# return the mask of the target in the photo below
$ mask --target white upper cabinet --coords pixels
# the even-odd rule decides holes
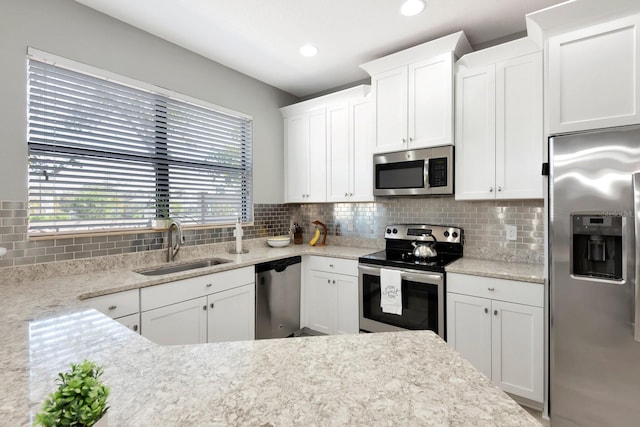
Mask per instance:
[[[347,102],[327,109],[327,202],[358,202],[373,201],[372,142],[372,119],[371,104],[368,97],[351,100]]]
[[[541,51],[530,51],[538,47],[525,39],[464,56],[458,63],[456,77],[456,181],[455,196],[456,200],[543,198],[543,182],[541,171],[544,144],[543,133],[543,68]]]
[[[372,76],[372,91],[374,106],[375,152],[388,152],[414,148],[420,148],[453,144],[453,64],[454,58],[472,50],[463,32],[459,32],[370,62],[361,66]]]
[[[373,201],[372,182],[372,115],[368,96],[370,86],[362,85],[282,108],[280,109],[284,117],[285,133],[285,203],[303,203],[335,201]]]
[[[566,33],[549,38],[549,133],[553,134],[633,124],[640,123],[640,55],[640,14]]]
[[[495,128],[495,65],[489,65],[470,68],[459,71],[456,76],[456,152],[455,195],[456,199],[486,199],[495,197]]]
[[[326,112],[324,108],[320,108],[290,117],[285,117],[285,193],[287,202],[326,202]]]
[[[428,60],[409,65],[408,94],[409,107],[408,122],[408,148],[419,148],[453,144],[453,53],[449,52]]]

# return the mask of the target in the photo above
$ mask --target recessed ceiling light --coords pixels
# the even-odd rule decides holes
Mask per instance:
[[[402,3],[400,10],[400,13],[405,16],[414,16],[420,13],[424,10],[425,6],[425,2],[422,0],[407,0]]]
[[[311,44],[304,44],[299,50],[300,54],[303,56],[308,57],[312,57],[318,54],[318,48]]]

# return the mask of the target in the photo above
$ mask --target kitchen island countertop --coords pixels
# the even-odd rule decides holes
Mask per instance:
[[[78,296],[90,296],[160,283],[168,278],[150,278],[122,269],[21,282],[1,277],[3,321],[0,325],[1,344],[0,349],[0,425],[28,426],[47,394],[53,390],[57,372],[68,370],[69,364],[87,358],[105,366],[104,380],[111,388],[109,426],[195,425],[384,425],[539,426],[531,416],[432,332],[420,331],[355,335],[346,335],[179,346],[161,346],[153,343],[86,305]],[[256,249],[245,255],[228,255],[234,262],[206,270],[213,273],[297,254],[313,254],[354,259],[373,250],[341,247],[315,248],[292,247],[281,250]],[[184,278],[186,274],[175,274],[169,280]]]

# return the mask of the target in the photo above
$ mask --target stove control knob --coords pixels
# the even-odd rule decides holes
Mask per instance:
[[[393,230],[393,234],[397,234],[398,232],[398,231],[395,227]]]
[[[453,238],[457,238],[458,237],[458,233],[457,232],[453,232],[452,235]]]
[[[386,229],[386,234],[391,234],[391,229],[389,228]]]
[[[449,231],[444,231],[444,236],[448,238],[450,234]]]

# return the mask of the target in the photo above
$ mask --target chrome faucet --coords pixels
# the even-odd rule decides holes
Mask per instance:
[[[169,219],[169,225],[167,229],[167,239],[168,243],[167,252],[167,262],[174,261],[176,256],[178,253],[183,242],[183,236],[182,229],[181,225],[179,221],[175,219]],[[177,239],[174,246],[172,237],[173,235],[172,231],[175,226],[177,234]]]

